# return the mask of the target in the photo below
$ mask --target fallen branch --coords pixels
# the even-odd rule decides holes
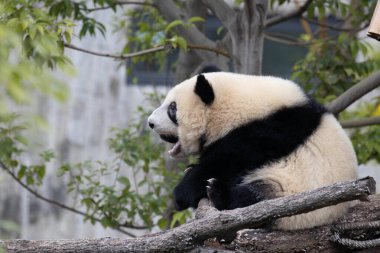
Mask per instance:
[[[310,191],[276,199],[261,202],[248,207],[225,211],[217,211],[213,209],[203,218],[193,220],[183,225],[168,231],[163,232],[132,239],[110,239],[70,240],[48,241],[4,240],[0,241],[0,246],[7,250],[7,252],[27,252],[31,253],[38,252],[132,252],[177,252],[190,250],[203,243],[206,239],[217,236],[236,231],[249,227],[259,227],[269,220],[297,214],[310,211],[327,206],[356,199],[367,199],[369,194],[372,194],[375,190],[375,183],[373,178],[368,177],[361,180],[342,182]]]
[[[343,111],[345,109],[360,98],[371,91],[380,86],[380,71],[377,71],[353,86],[347,90],[329,104],[326,106],[329,111],[336,115]]]

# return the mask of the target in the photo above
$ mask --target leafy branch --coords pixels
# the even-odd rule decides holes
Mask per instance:
[[[326,106],[328,107],[329,111],[336,115],[341,112],[353,103],[369,92],[380,86],[380,71],[377,71],[350,88],[343,93]]]
[[[157,7],[152,3],[141,1],[116,1],[115,3],[111,5],[98,7],[92,8],[83,8],[81,9],[87,12],[92,12],[96,11],[109,9],[113,9],[117,6],[130,5],[140,5],[144,6]]]
[[[42,195],[28,186],[27,184],[22,181],[13,173],[11,169],[6,166],[1,160],[0,162],[0,167],[12,177],[14,181],[16,181],[19,185],[37,198],[44,201],[48,203],[56,206],[74,213],[87,217],[90,215],[86,213],[74,208],[54,200],[46,197]],[[119,225],[121,226],[114,228],[118,231],[131,237],[136,237],[135,235],[121,228],[124,225]],[[101,220],[95,217],[90,218],[98,222],[101,222]],[[127,228],[140,229],[140,227],[127,226],[129,227]]]

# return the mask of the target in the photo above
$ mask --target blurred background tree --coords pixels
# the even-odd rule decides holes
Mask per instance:
[[[145,127],[145,120],[150,111],[162,100],[162,94],[158,90],[159,85],[170,86],[195,74],[205,67],[212,65],[225,70],[239,73],[273,75],[294,79],[312,96],[326,105],[354,85],[379,69],[379,55],[363,35],[370,22],[376,1],[314,1],[256,0],[216,1],[202,0],[176,1],[172,0],[140,1],[97,0],[89,1],[56,0],[0,0],[0,104],[0,166],[22,187],[37,197],[56,206],[83,216],[85,220],[115,229],[132,237],[141,229],[163,229],[185,222],[191,215],[190,211],[174,212],[171,203],[171,191],[182,174],[185,164],[172,163],[165,158],[163,145],[157,142]],[[72,75],[82,70],[74,67],[66,53],[70,50],[118,60],[127,73],[127,84],[135,83],[141,86],[155,84],[149,91],[148,99],[150,106],[140,107],[126,128],[113,128],[108,143],[112,159],[105,161],[90,161],[85,158],[78,162],[67,161],[56,155],[56,151],[42,150],[37,158],[31,163],[25,158],[31,150],[37,150],[29,132],[36,125],[42,132],[46,131],[46,122],[42,118],[22,110],[40,99],[41,93],[65,103],[70,95],[67,86],[60,76]],[[351,110],[333,112],[343,120],[348,120],[371,117],[371,125],[366,124],[349,131],[361,164],[371,161],[380,162],[380,124],[380,98],[376,93]],[[118,14],[113,22],[115,32],[126,34],[127,42],[120,52],[95,51],[77,46],[73,41],[102,36],[107,40],[107,26],[92,14],[111,10]],[[54,167],[53,171],[66,182],[64,188],[74,196],[76,201],[72,205],[44,195],[39,191],[47,182],[46,176],[47,166]],[[17,226],[3,221],[0,216],[0,230],[11,236],[17,233]]]

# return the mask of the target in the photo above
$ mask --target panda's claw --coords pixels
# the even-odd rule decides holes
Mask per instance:
[[[207,180],[209,184],[213,184],[216,180],[215,178],[211,178]]]

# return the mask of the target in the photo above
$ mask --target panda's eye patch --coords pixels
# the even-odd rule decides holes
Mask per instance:
[[[177,122],[177,118],[176,114],[177,110],[176,102],[171,102],[169,106],[168,105],[168,109],[167,112],[170,119],[176,124],[178,124]]]

